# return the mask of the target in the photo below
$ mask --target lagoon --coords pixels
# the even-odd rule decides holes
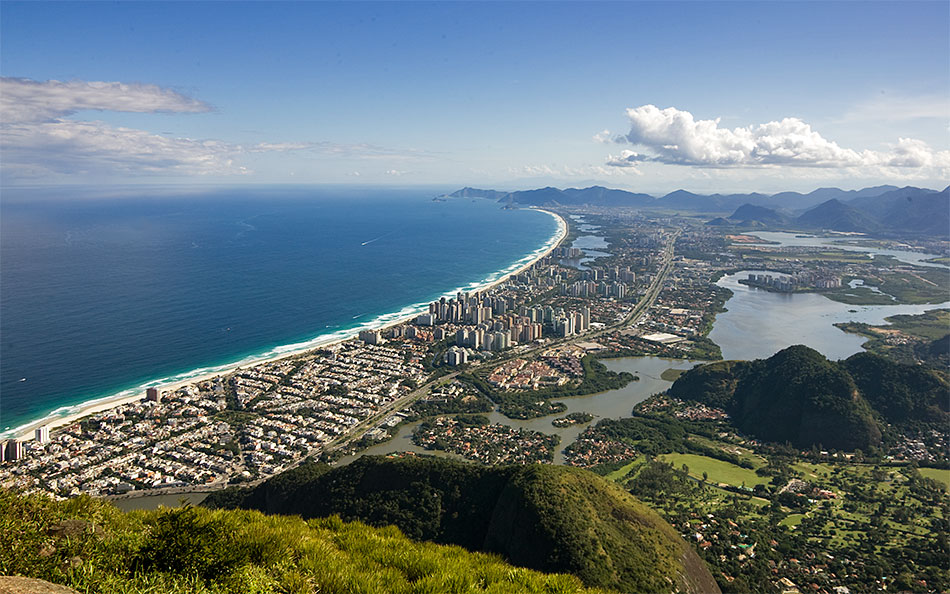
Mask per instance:
[[[709,337],[720,346],[725,359],[747,359],[765,358],[791,345],[804,344],[820,352],[832,360],[844,358],[861,351],[866,338],[845,332],[835,327],[834,323],[851,321],[879,324],[885,323],[884,318],[899,314],[919,314],[929,310],[950,307],[950,302],[939,304],[868,306],[848,305],[831,300],[817,293],[778,293],[741,284],[737,280],[746,278],[750,274],[769,274],[763,270],[745,270],[722,277],[716,284],[734,291],[733,295],[725,304],[727,311],[718,315]]]
[[[495,410],[487,415],[492,423],[499,423],[512,427],[559,435],[561,439],[553,462],[563,465],[564,459],[562,450],[575,441],[586,428],[604,418],[618,418],[629,417],[635,405],[651,396],[668,388],[672,382],[661,379],[660,375],[667,369],[687,370],[696,365],[696,361],[667,359],[655,357],[637,357],[633,358],[611,359],[602,361],[609,370],[617,372],[626,371],[640,377],[640,381],[634,381],[622,388],[584,396],[556,399],[555,402],[563,402],[567,407],[566,412],[534,419],[522,420],[509,419]],[[412,443],[411,436],[419,422],[402,425],[393,439],[372,447],[357,455],[344,457],[338,464],[347,464],[362,455],[386,455],[398,452],[409,451],[424,454],[431,454],[460,459],[461,457],[447,452],[427,450]],[[573,412],[588,412],[595,417],[590,423],[557,428],[552,425],[550,421]]]
[[[867,253],[872,257],[878,255],[892,257],[899,261],[915,265],[931,267],[945,267],[945,264],[926,262],[926,259],[940,257],[939,255],[905,250],[879,248],[869,245],[856,245],[836,243],[845,240],[860,242],[869,239],[858,236],[836,237],[802,236],[786,232],[761,232],[757,231],[750,234],[761,239],[765,242],[773,242],[779,247],[828,247],[846,251]],[[748,245],[762,245],[756,243],[752,243]]]

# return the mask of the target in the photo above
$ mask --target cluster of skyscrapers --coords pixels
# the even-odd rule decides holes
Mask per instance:
[[[805,272],[807,273],[798,273],[792,276],[774,276],[767,274],[749,274],[745,284],[764,287],[784,292],[790,292],[810,286],[821,289],[837,288],[841,286],[841,277],[825,276]]]
[[[428,315],[424,314],[415,321],[424,325],[433,325],[437,323],[458,323],[479,325],[486,322],[494,316],[506,315],[510,308],[510,304],[507,298],[499,296],[487,295],[481,296],[477,293],[460,293],[456,297],[446,300],[444,296],[438,301],[430,303]]]
[[[614,297],[620,300],[625,298],[627,294],[627,289],[626,285],[617,282],[613,283],[588,281],[578,281],[570,285],[564,284],[561,285],[561,294],[574,297],[583,298],[589,298],[598,296],[609,297]]]
[[[628,289],[627,285],[633,285],[636,281],[636,273],[627,268],[613,267],[609,268],[592,268],[584,272],[584,278],[569,285],[563,282],[560,286],[560,294],[577,298],[612,297],[622,301],[627,295]]]
[[[461,347],[466,347],[474,349],[499,351],[509,347],[514,343],[529,343],[541,338],[546,326],[558,336],[571,336],[588,330],[590,326],[590,309],[586,306],[577,311],[546,307],[522,307],[517,314],[511,313],[496,317],[484,323],[478,324],[473,328],[459,328],[456,333],[456,344]]]

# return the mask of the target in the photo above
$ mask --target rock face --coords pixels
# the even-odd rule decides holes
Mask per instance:
[[[413,539],[460,545],[471,550],[497,553],[515,565],[548,572],[567,572],[578,576],[586,585],[628,592],[673,592],[710,593],[720,591],[704,563],[670,525],[622,488],[590,472],[581,469],[544,465],[487,467],[430,457],[394,459],[368,456],[334,470],[300,467],[250,490],[219,492],[205,501],[209,506],[245,508],[280,514],[299,514],[305,518],[335,515],[377,526],[394,525]]]
[[[15,576],[0,576],[0,594],[78,594],[75,590],[61,585],[53,584],[43,580],[39,579]]]

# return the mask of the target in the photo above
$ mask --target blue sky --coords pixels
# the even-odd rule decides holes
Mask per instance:
[[[944,187],[950,177],[950,6],[947,2],[665,3],[463,3],[51,3],[0,3],[2,183],[7,186],[40,184],[321,183],[475,186],[504,188],[601,184],[657,193],[681,187],[696,191],[807,190],[830,185],[852,188],[881,183]]]

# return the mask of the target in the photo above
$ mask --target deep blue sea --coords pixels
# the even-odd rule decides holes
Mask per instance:
[[[0,210],[0,432],[40,418],[53,411],[170,378],[187,378],[220,366],[300,349],[306,343],[353,333],[358,327],[377,325],[408,314],[444,294],[492,280],[544,247],[557,232],[557,222],[547,214],[526,210],[502,210],[497,202],[482,200],[432,201],[435,191],[308,188],[257,188],[148,197],[134,191],[103,198],[70,196],[67,189],[54,199],[5,194]]]

